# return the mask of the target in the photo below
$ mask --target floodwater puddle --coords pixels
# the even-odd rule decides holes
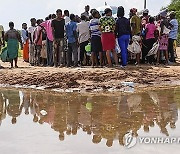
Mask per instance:
[[[42,91],[19,90],[3,89],[0,90],[0,153],[5,154],[60,154],[113,154],[126,153],[149,154],[153,152],[159,154],[178,153],[180,142],[180,123],[179,119],[180,103],[180,88],[172,89],[150,91],[142,93],[114,94],[97,94],[61,93]],[[153,138],[169,139],[174,138],[173,143],[166,142],[154,143],[150,141]],[[143,143],[138,142],[140,138],[146,138]]]

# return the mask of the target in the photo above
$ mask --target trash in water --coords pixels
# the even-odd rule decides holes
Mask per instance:
[[[86,109],[88,109],[91,113],[92,111],[92,103],[88,102],[86,104]]]
[[[41,110],[40,112],[43,116],[47,115],[47,112],[45,110]]]
[[[135,88],[134,83],[135,82],[121,82],[122,87],[123,86],[121,90],[121,91],[126,92],[128,92],[133,93],[134,91],[134,86]]]

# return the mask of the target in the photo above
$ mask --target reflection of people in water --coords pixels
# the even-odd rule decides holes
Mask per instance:
[[[119,142],[120,145],[124,145],[124,141],[123,139],[126,133],[128,133],[131,129],[131,125],[133,121],[132,122],[131,117],[130,108],[129,108],[127,100],[128,96],[124,96],[120,99],[122,100],[119,100],[118,115],[118,123],[119,127],[118,125]]]
[[[111,147],[113,145],[113,141],[116,137],[117,127],[118,117],[117,106],[117,102],[114,102],[113,97],[111,98],[113,99],[107,99],[106,97],[106,101],[102,102],[104,103],[102,107],[103,108],[102,113],[102,123],[101,134],[103,138],[107,139],[106,145],[109,147]]]
[[[169,136],[169,133],[167,129],[168,124],[170,124],[170,126],[173,130],[176,127],[175,124],[177,120],[178,116],[177,104],[176,104],[172,98],[174,97],[173,93],[172,92],[174,91],[164,90],[163,91],[151,93],[150,96],[154,103],[155,104],[156,104],[158,110],[157,115],[155,119],[156,122],[159,127],[160,127],[161,133],[166,134],[164,135]]]
[[[72,134],[73,135],[77,135],[77,132],[79,128],[80,122],[78,121],[79,117],[81,103],[85,102],[84,101],[84,97],[79,97],[75,96],[73,97],[69,97],[71,98],[67,100],[67,129],[66,134],[68,135]]]
[[[0,127],[2,122],[6,117],[6,101],[3,97],[3,93],[0,93]]]
[[[22,105],[23,107],[26,115],[29,115],[30,99],[30,92],[26,91],[24,91],[23,93],[22,91],[23,98],[22,102],[23,100]]]
[[[7,100],[8,98],[7,113],[8,115],[12,117],[12,124],[15,124],[17,121],[17,117],[20,116],[20,115],[22,111],[22,107],[24,107],[20,105],[20,100],[19,93],[18,91],[8,90],[6,91],[4,91],[4,95]]]
[[[155,92],[148,92],[148,94],[144,94],[143,97],[143,109],[144,113],[143,122],[144,128],[143,126],[144,131],[148,133],[150,131],[150,127],[154,127],[154,122],[156,121],[153,121],[157,118],[158,108],[157,103],[159,100]]]
[[[55,110],[54,121],[51,127],[56,131],[59,132],[59,140],[62,141],[65,139],[65,135],[64,133],[67,129],[67,123],[66,119],[67,109],[67,103],[66,99],[62,96],[63,97],[55,96],[53,98],[55,106]]]
[[[47,93],[22,91],[22,96],[16,91],[7,90],[2,92],[4,94],[0,96],[0,123],[1,123],[6,114],[6,109],[8,115],[12,117],[12,124],[16,123],[17,118],[22,112],[23,107],[25,111],[25,114],[29,114],[29,110],[33,117],[33,121],[41,124],[45,123],[50,125],[53,130],[59,133],[59,140],[63,141],[68,137],[64,135],[77,135],[78,130],[82,130],[86,134],[92,135],[92,142],[95,144],[101,143],[104,138],[108,147],[112,147],[114,140],[119,140],[119,144],[124,146],[124,135],[131,133],[134,137],[138,137],[138,130],[143,128],[145,132],[149,132],[151,127],[154,127],[156,123],[164,135],[169,135],[167,128],[168,124],[173,129],[175,129],[178,118],[178,111],[176,102],[172,99],[174,94],[168,91],[158,92],[150,92],[142,95],[138,94],[124,95],[118,97],[96,96],[85,96],[70,94],[72,95],[56,94],[51,94]]]
[[[90,97],[87,98],[87,99],[82,102],[81,101],[80,112],[81,113],[78,118],[78,121],[81,125],[83,131],[86,132],[87,132],[88,135],[91,135],[92,119],[91,116],[91,111],[86,104],[92,102],[92,98]]]
[[[131,121],[131,125],[132,135],[135,137],[139,136],[138,135],[137,131],[141,128],[143,121],[143,112],[142,103],[142,99],[141,95],[135,94],[131,94],[133,95],[128,96],[127,100],[130,111],[130,116],[131,114],[130,118],[132,122]]]

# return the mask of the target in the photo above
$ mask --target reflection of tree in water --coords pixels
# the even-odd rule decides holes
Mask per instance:
[[[156,125],[160,128],[160,132],[168,136],[169,135],[167,127],[169,124],[171,129],[175,129],[178,116],[177,104],[174,98],[174,92],[165,90],[161,92],[152,92],[140,94],[124,95],[118,97],[112,96],[113,97],[103,96],[84,96],[72,94],[51,94],[47,92],[33,92],[23,91],[20,93],[16,91],[9,90],[5,91],[1,91],[0,100],[0,123],[6,117],[6,113],[12,117],[12,124],[16,123],[16,119],[19,117],[23,110],[26,115],[33,114],[33,121],[40,124],[46,123],[50,125],[53,130],[59,133],[59,140],[64,141],[66,135],[77,135],[79,129],[91,136],[92,134],[92,143],[97,144],[106,139],[106,145],[111,148],[114,140],[119,140],[119,145],[124,145],[124,136],[130,132],[136,138],[139,134],[138,132],[142,127],[145,132],[149,132],[151,127]]]

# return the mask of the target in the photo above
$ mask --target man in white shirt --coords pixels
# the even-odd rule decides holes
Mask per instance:
[[[88,45],[90,37],[89,26],[89,22],[86,21],[86,16],[82,15],[81,18],[81,22],[77,24],[78,40],[80,47],[80,64],[83,65],[84,55],[86,51],[85,52],[85,47]]]
[[[31,66],[34,66],[35,60],[35,48],[34,43],[34,39],[33,35],[34,37],[34,32],[36,28],[36,20],[37,19],[33,18],[29,21],[31,21],[31,28],[30,26],[28,30],[29,36],[29,62]]]
[[[86,20],[89,20],[90,12],[89,14],[90,8],[90,6],[88,5],[86,6],[85,7],[85,12],[84,12],[80,15],[83,16],[83,15],[86,16]]]
[[[65,10],[64,13],[65,24],[66,24],[71,21],[69,15],[69,11],[67,10]]]

